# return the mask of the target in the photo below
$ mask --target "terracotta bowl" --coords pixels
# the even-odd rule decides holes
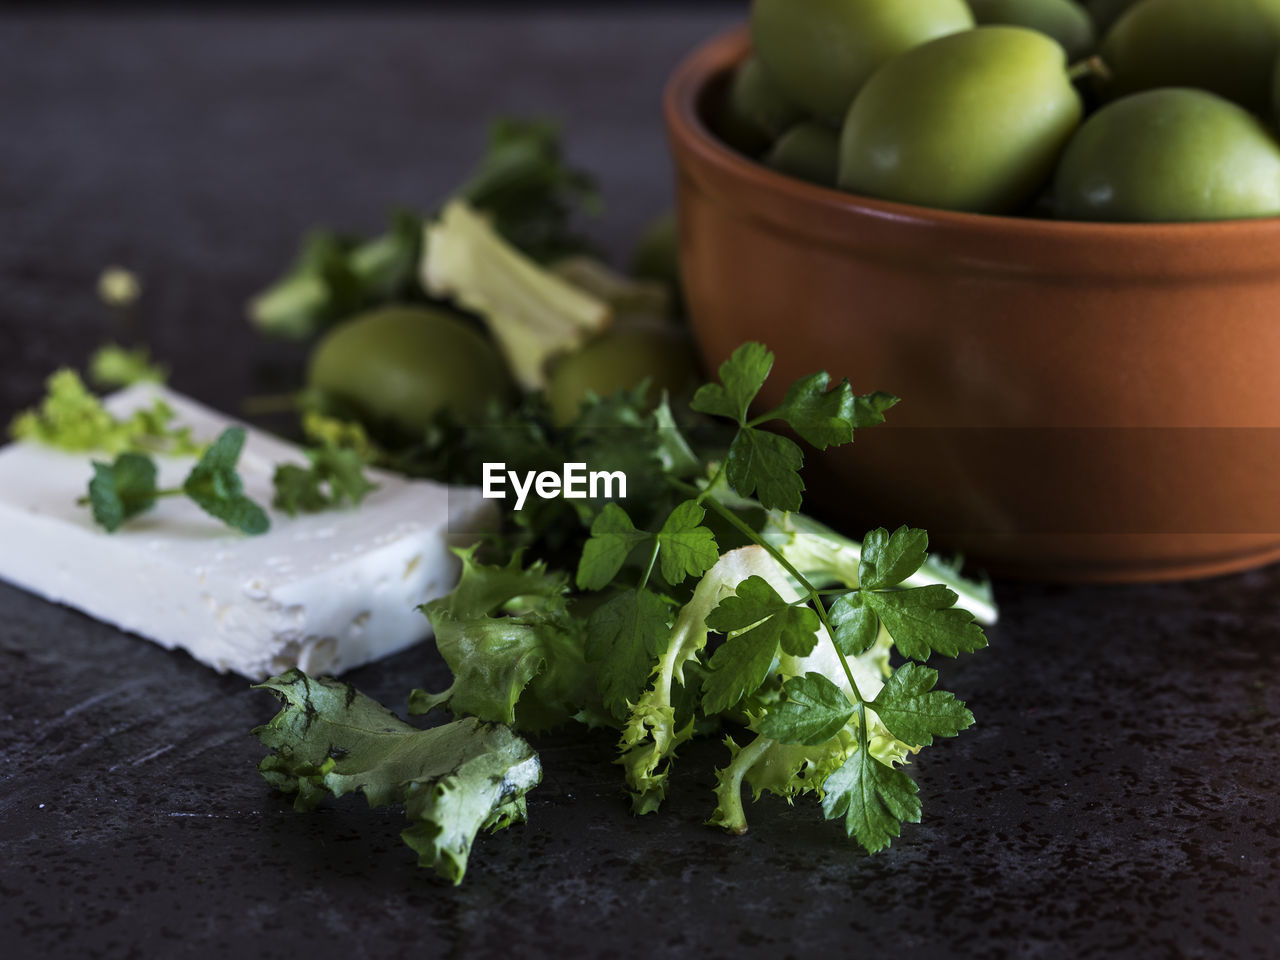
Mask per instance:
[[[750,43],[742,29],[707,42],[677,69],[665,92],[665,115],[677,170],[683,272],[694,331],[712,369],[746,339],[763,340],[778,356],[764,402],[773,402],[793,378],[822,368],[850,379],[858,392],[885,390],[902,398],[884,426],[861,432],[852,446],[810,459],[808,506],[847,524],[910,524],[928,529],[935,545],[962,551],[997,574],[1056,580],[1148,580],[1193,577],[1242,569],[1280,558],[1280,220],[1118,226],[959,214],[865,199],[775,174],[719,142],[705,122]]]

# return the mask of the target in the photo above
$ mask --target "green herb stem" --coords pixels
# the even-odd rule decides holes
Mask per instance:
[[[862,706],[864,702],[846,657],[835,642],[835,633],[829,621],[819,592],[787,559],[777,548],[763,539],[731,510],[712,497],[707,500],[710,508],[754,543],[760,546],[782,566],[797,582],[806,595],[806,599],[811,602],[836,651],[839,662],[848,681],[856,704]]]

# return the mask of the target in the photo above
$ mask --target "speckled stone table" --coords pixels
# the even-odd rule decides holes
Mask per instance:
[[[705,771],[724,757],[719,744],[699,741],[684,750],[666,811],[638,821],[626,813],[608,734],[539,738],[546,778],[529,800],[530,823],[480,840],[463,887],[447,888],[417,869],[398,837],[402,816],[351,801],[299,816],[255,774],[261,749],[247,731],[273,714],[275,702],[245,684],[0,583],[0,955],[7,957],[805,957],[1280,957],[1280,568],[1194,584],[1118,588],[997,585],[1004,616],[986,653],[944,668],[947,685],[971,703],[980,725],[924,754],[915,768],[927,814],[883,855],[863,857],[812,804],[757,803],[749,836],[731,839],[701,825],[713,806]],[[94,298],[96,274],[110,262],[137,270],[145,287],[136,329],[172,367],[175,387],[226,408],[298,367],[298,350],[259,343],[242,323],[242,301],[281,269],[301,231],[315,222],[373,231],[393,205],[429,206],[460,178],[479,149],[485,117],[500,111],[557,113],[567,124],[573,158],[600,173],[610,212],[593,229],[616,252],[671,195],[656,99],[664,75],[686,48],[733,19],[736,10],[628,12],[620,5],[607,13],[226,15],[95,19],[87,13],[0,18],[0,420],[39,394],[41,378],[58,363],[80,363],[116,322]],[[401,710],[410,686],[442,684],[446,672],[428,645],[350,675],[361,688]]]

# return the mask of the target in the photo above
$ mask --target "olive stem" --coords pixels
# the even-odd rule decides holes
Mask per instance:
[[[1089,77],[1095,78],[1103,83],[1109,82],[1112,77],[1112,72],[1103,59],[1097,55],[1093,55],[1083,60],[1078,61],[1067,68],[1068,79],[1073,83]]]

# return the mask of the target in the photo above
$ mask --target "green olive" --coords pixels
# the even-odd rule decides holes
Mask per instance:
[[[806,121],[793,127],[777,140],[764,159],[766,165],[782,173],[823,186],[835,186],[839,156],[839,135],[825,124],[814,121]]]
[[[644,229],[631,255],[631,273],[637,279],[654,281],[665,284],[671,292],[675,307],[678,311],[683,294],[680,273],[678,223],[674,211],[667,211],[652,220]]]
[[[737,68],[719,116],[718,131],[720,137],[740,151],[756,157],[774,140],[803,117],[803,111],[784,97],[774,81],[768,76],[756,57],[750,57]]]
[[[1280,0],[1144,0],[1125,13],[1106,34],[1100,53],[1112,75],[1106,89],[1110,97],[1161,87],[1194,87],[1212,91],[1257,112],[1270,112],[1272,72],[1280,49]]]
[[[1038,32],[1018,27],[988,26],[940,38],[894,58],[870,79],[851,107],[841,137],[839,186],[857,194],[932,207],[982,213],[1011,213],[1027,203],[1050,178],[1058,156],[1079,122],[1083,107],[1066,73],[1065,53],[1059,44]]]
[[[1280,58],[1278,58],[1272,76],[1272,109],[1270,116],[1273,122],[1280,121]]]
[[[1086,0],[1085,5],[1092,17],[1098,35],[1103,36],[1113,23],[1129,8],[1141,0]]]
[[[936,37],[973,27],[973,16],[964,0],[754,0],[751,10],[751,31],[757,56],[785,94],[814,117],[838,126],[859,89],[877,68],[896,55]]]
[[[1074,0],[968,0],[976,22],[980,25],[999,24],[1021,26],[1040,31],[1058,41],[1066,51],[1069,61],[1074,61],[1092,54],[1096,44],[1096,35],[1093,21],[1088,11]]]
[[[1230,101],[1204,91],[1185,88],[1166,88],[1131,95],[1106,105],[1083,124],[1066,149],[1054,184],[1055,212],[1062,218],[1099,221],[1203,221],[1280,215],[1280,144],[1252,114]]]
[[[460,319],[438,310],[413,307],[389,307],[363,314],[333,329],[316,345],[309,362],[308,383],[371,416],[416,433],[428,427],[437,415],[446,410],[464,422],[483,412],[492,400],[505,401],[511,394],[511,379],[497,351],[484,336]]]
[[[550,369],[545,395],[550,407],[553,422],[562,427],[572,422],[590,393],[603,398],[637,387],[647,379],[649,383],[648,398],[656,404],[663,390],[673,395],[691,390],[700,380],[691,340],[682,330],[660,325],[637,324],[630,326],[616,326],[553,363]]]

